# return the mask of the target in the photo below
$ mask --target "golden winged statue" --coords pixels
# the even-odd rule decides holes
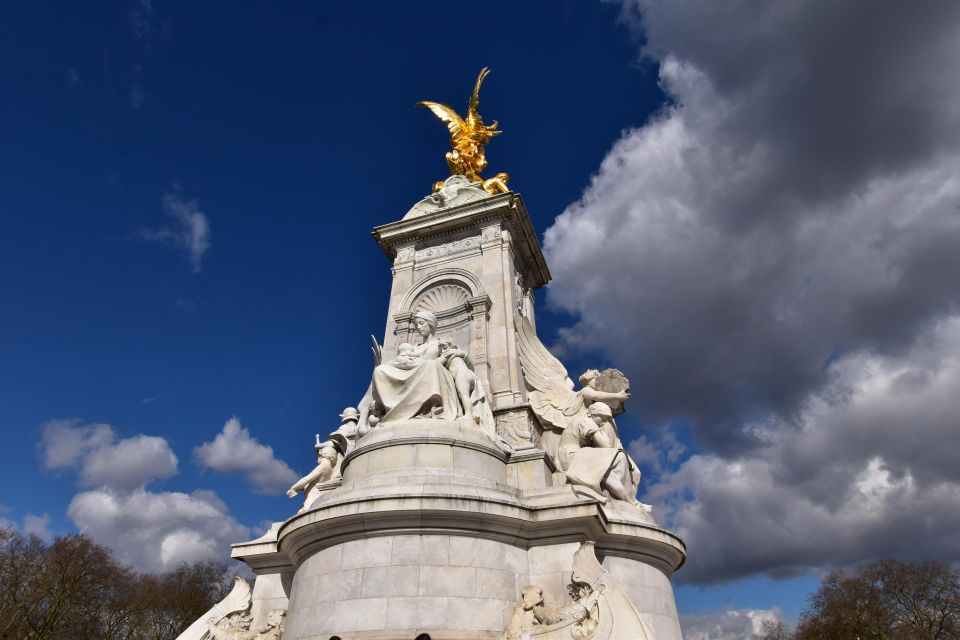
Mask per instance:
[[[479,100],[478,96],[482,82],[489,73],[489,69],[485,66],[479,73],[469,102],[466,119],[461,118],[451,107],[437,102],[425,101],[418,102],[417,106],[427,107],[441,120],[446,123],[451,135],[451,145],[453,150],[446,154],[446,159],[452,175],[463,175],[473,182],[481,183],[484,190],[492,194],[508,191],[507,183],[509,176],[505,173],[499,173],[491,179],[482,179],[479,174],[488,166],[484,153],[484,147],[492,137],[501,133],[495,120],[490,126],[484,123],[478,111]],[[439,191],[443,181],[434,184],[434,192]]]

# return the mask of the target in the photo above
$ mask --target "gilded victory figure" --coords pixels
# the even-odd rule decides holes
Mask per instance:
[[[507,183],[509,176],[505,173],[499,173],[489,179],[482,179],[479,174],[488,166],[484,153],[484,147],[493,136],[501,134],[496,121],[489,125],[485,125],[478,111],[479,101],[478,97],[481,84],[490,71],[486,66],[480,72],[475,84],[469,103],[466,119],[461,118],[451,107],[437,102],[425,101],[418,102],[417,106],[427,107],[441,120],[446,123],[451,135],[451,145],[453,150],[446,154],[446,160],[452,175],[463,175],[472,182],[481,183],[484,190],[492,194],[508,191]],[[434,192],[439,191],[443,181],[434,184]]]

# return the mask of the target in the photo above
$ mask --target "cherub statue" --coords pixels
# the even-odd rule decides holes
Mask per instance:
[[[451,107],[437,102],[425,101],[418,102],[417,106],[427,107],[441,120],[446,123],[451,135],[451,143],[453,150],[446,154],[447,163],[452,175],[463,175],[472,182],[481,183],[484,190],[492,194],[508,191],[507,183],[509,176],[505,173],[499,173],[492,178],[485,180],[478,175],[488,166],[483,147],[495,136],[503,132],[498,129],[496,120],[490,125],[485,125],[478,111],[480,86],[490,70],[485,66],[480,72],[470,99],[466,119],[461,118]],[[444,182],[440,181],[434,184],[434,193],[441,189]]]
[[[531,407],[544,429],[541,442],[569,483],[579,492],[606,503],[605,495],[639,506],[635,498],[639,476],[637,467],[624,450],[613,418],[614,412],[623,412],[623,404],[629,397],[629,383],[620,371],[612,369],[602,372],[592,369],[579,376],[582,388],[577,392],[565,368],[541,343],[528,319],[516,313],[515,318],[518,335],[518,349]],[[617,391],[600,390],[600,381]]]

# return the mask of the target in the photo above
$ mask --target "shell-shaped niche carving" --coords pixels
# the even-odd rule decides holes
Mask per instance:
[[[424,310],[437,313],[461,306],[469,299],[470,294],[464,287],[450,283],[442,283],[434,286],[420,294],[413,305],[414,312]]]

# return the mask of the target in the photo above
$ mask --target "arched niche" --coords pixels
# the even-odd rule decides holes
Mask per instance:
[[[467,270],[456,268],[447,268],[433,272],[414,283],[400,304],[400,311],[394,316],[396,344],[407,342],[416,344],[421,340],[415,329],[413,318],[418,311],[425,310],[432,312],[438,319],[437,335],[441,337],[451,337],[459,347],[468,353],[476,374],[486,382],[487,378],[486,362],[487,318],[491,301],[476,276]]]

